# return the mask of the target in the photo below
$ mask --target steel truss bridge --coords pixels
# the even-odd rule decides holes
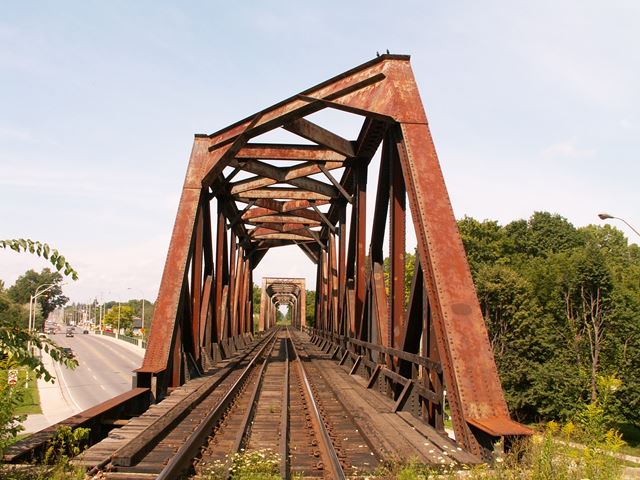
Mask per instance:
[[[305,421],[318,445],[330,444],[343,417],[362,435],[359,445],[367,445],[365,458],[354,454],[348,444],[333,458],[329,446],[319,447],[320,470],[338,479],[340,464],[365,465],[367,456],[378,460],[395,445],[407,444],[417,431],[443,451],[462,452],[450,457],[463,464],[490,459],[495,442],[503,436],[506,442],[531,432],[509,418],[489,339],[423,107],[408,56],[386,54],[332,78],[212,134],[195,135],[143,363],[136,373],[136,389],[79,417],[105,432],[119,425],[124,441],[109,449],[100,441],[82,458],[88,469],[108,468],[115,479],[132,472],[166,478],[185,470],[212,437],[207,452],[232,451],[243,445],[264,445],[282,453],[282,476],[306,469],[304,460],[296,467],[291,444],[302,444],[296,409],[312,412]],[[260,306],[253,304],[253,272],[272,247],[298,247],[316,267],[316,289],[313,322],[307,319],[304,279],[263,278]],[[354,139],[314,121],[322,112],[338,112],[359,125]],[[277,396],[277,422],[263,426],[268,435],[257,431],[262,395]],[[417,238],[415,266],[408,296],[405,291],[407,229]],[[290,305],[294,325],[285,330],[274,326],[277,305]],[[444,434],[444,390],[455,432],[455,443]],[[195,407],[210,422],[184,427],[184,420]],[[295,139],[289,143],[264,142],[263,138],[276,135]],[[234,406],[244,403],[250,406],[234,421]],[[371,183],[370,165],[379,163],[376,183]],[[382,419],[396,426],[387,439]],[[379,396],[374,405],[365,402],[368,392]],[[235,440],[227,445],[224,431],[235,432]],[[367,196],[373,197],[373,212],[367,212]],[[385,272],[385,242],[388,246],[388,267]],[[439,463],[424,452],[423,461]],[[12,460],[24,458],[16,448]],[[379,151],[379,162],[371,162]]]

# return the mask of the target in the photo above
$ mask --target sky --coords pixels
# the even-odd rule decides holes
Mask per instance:
[[[596,214],[605,211],[640,227],[637,185],[640,174],[640,4],[636,0],[476,1],[223,2],[211,1],[16,1],[0,0],[0,238],[29,238],[46,242],[61,251],[81,276],[77,283],[69,280],[63,291],[75,302],[156,298],[194,133],[210,133],[372,58],[379,52],[409,54],[456,216],[498,220],[502,225],[543,210],[561,214],[577,227],[600,222]],[[255,272],[255,282],[263,276],[303,276],[313,282],[313,266],[298,249],[269,253]],[[49,265],[43,259],[0,249],[0,278],[8,287],[28,268],[39,270]],[[635,243],[640,239],[619,220],[611,221]]]

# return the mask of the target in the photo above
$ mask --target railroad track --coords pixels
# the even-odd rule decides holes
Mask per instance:
[[[194,449],[193,458],[199,452],[193,441],[199,437],[202,441],[207,438],[212,429],[220,420],[226,410],[240,393],[262,354],[272,345],[277,334],[276,330],[261,340],[248,347],[245,352],[225,363],[212,375],[199,378],[182,387],[160,403],[149,408],[141,417],[80,456],[74,463],[88,467],[90,476],[99,474],[100,478],[115,479],[134,479],[157,478],[172,462],[187,443]],[[100,459],[102,448],[111,452],[104,458]]]
[[[178,390],[163,402],[154,406],[130,428],[136,433],[106,458],[90,469],[90,474],[109,479],[166,479],[185,478],[216,469],[216,479],[229,477],[234,454],[241,452],[260,452],[278,461],[280,477],[342,479],[360,472],[353,465],[368,471],[377,465],[378,458],[323,374],[314,364],[297,335],[287,329],[278,329],[215,375],[193,381],[190,389]],[[80,459],[79,463],[89,466],[92,461]]]
[[[292,477],[340,479],[355,474],[354,464],[371,470],[377,463],[377,457],[333,391],[313,365],[300,343],[287,329],[279,331],[244,385],[242,392],[228,409],[202,448],[199,456],[195,460],[188,452],[194,450],[186,444],[160,474],[159,479],[175,478],[191,468],[186,465],[191,463],[196,474],[215,471],[216,477],[224,478],[229,476],[234,454],[258,452],[279,460],[280,476],[285,479]],[[199,440],[194,438],[193,442],[200,448]]]

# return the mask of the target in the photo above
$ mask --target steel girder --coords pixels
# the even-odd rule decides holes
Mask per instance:
[[[214,133],[195,137],[157,301],[144,362],[137,375],[138,386],[150,386],[158,396],[181,383],[215,356],[217,344],[253,332],[252,271],[270,248],[296,244],[317,266],[315,328],[420,356],[440,365],[444,382],[427,369],[420,373],[426,386],[441,397],[445,386],[457,440],[469,451],[480,454],[495,436],[528,434],[527,430],[510,419],[472,279],[408,56],[383,55]],[[310,121],[307,116],[324,109],[337,109],[362,118],[360,133],[355,140],[347,139]],[[417,237],[416,267],[409,300],[404,299],[406,202],[410,207],[410,223]],[[382,154],[367,252],[367,183],[369,162],[379,148]],[[279,129],[287,130],[311,143],[271,144],[252,142],[255,137]],[[425,404],[424,420],[438,428],[442,422],[442,401]],[[262,300],[260,327],[268,327],[274,304]],[[383,244],[385,233],[389,233],[389,281],[385,283]],[[402,375],[412,375],[402,360],[390,366]]]

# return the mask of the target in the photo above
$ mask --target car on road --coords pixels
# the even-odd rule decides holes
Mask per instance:
[[[65,336],[68,337],[72,337],[74,336],[74,332],[73,329],[67,329],[66,334]]]
[[[75,355],[73,351],[70,347],[63,347],[63,349],[62,350],[68,355],[72,357],[75,357]]]
[[[81,333],[85,334],[89,334],[89,331],[86,329]]]

